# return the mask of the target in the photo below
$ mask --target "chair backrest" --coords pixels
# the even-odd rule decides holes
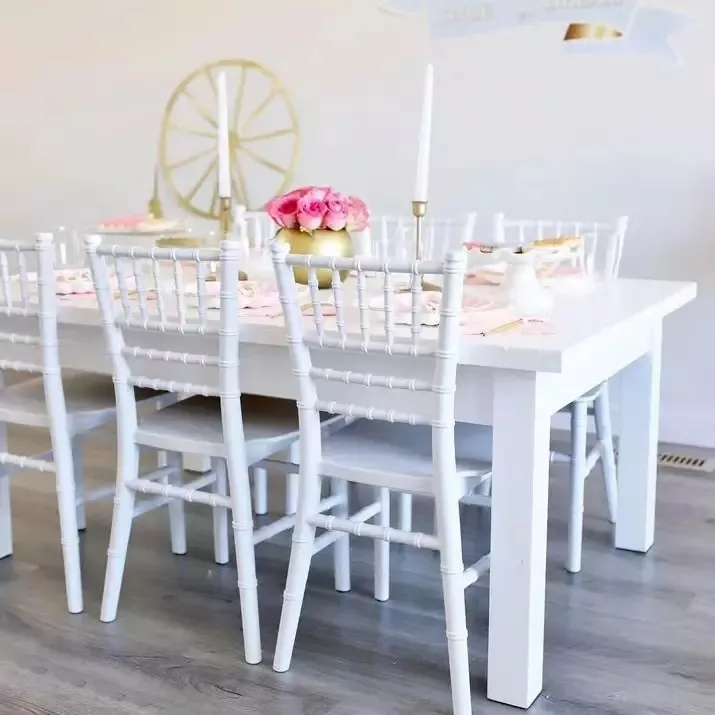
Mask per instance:
[[[12,332],[0,333],[0,345],[11,345],[14,359],[0,358],[0,370],[42,374],[47,408],[50,418],[53,446],[56,461],[69,451],[66,407],[61,372],[54,270],[55,262],[55,248],[52,233],[39,233],[34,242],[17,242],[0,240],[0,284],[2,291],[0,302],[0,315],[7,316]],[[21,467],[27,466],[45,470],[48,463],[6,453],[0,456],[0,463],[11,463]]]
[[[503,213],[499,213],[494,216],[493,234],[495,244],[523,245],[550,238],[579,237],[583,238],[583,249],[581,254],[582,268],[586,273],[604,278],[616,278],[619,273],[628,221],[628,217],[620,217],[612,222],[563,220],[521,220],[507,219]]]
[[[372,255],[382,260],[391,259],[412,261],[415,257],[415,219],[411,216],[378,216],[372,218],[370,224],[372,244]],[[448,253],[473,240],[477,218],[477,213],[470,213],[460,218],[444,219],[427,216],[423,222],[423,260],[439,260]]]
[[[454,410],[465,261],[465,251],[451,252],[440,262],[393,261],[368,258],[349,259],[287,254],[284,245],[274,242],[271,246],[279,292],[286,322],[293,369],[299,380],[299,402],[302,459],[319,460],[321,451],[319,412],[415,425],[431,425],[433,432],[433,458],[437,476],[454,466]],[[439,309],[439,327],[425,328],[422,323],[425,309],[421,281],[423,275],[443,275],[443,288]],[[306,317],[299,300],[293,268],[307,269],[312,319]],[[325,315],[325,297],[318,293],[317,269],[329,269],[332,273],[332,319]],[[368,372],[375,355],[392,364],[396,373],[400,361],[404,364],[401,376],[388,374],[376,375]],[[353,271],[357,305],[346,304],[345,297],[347,289],[340,280],[345,271]],[[403,316],[407,325],[396,325],[395,317],[397,300],[405,300],[409,308]],[[410,293],[395,294],[393,278],[411,279]],[[344,402],[321,397],[326,385],[346,396]],[[370,300],[367,281],[380,287],[376,303]]]
[[[28,350],[27,354],[34,357],[27,361],[0,360],[0,369],[38,373],[51,372],[58,368],[59,360],[57,330],[57,310],[55,290],[54,268],[55,262],[53,236],[48,233],[42,233],[32,242],[0,241],[0,283],[2,290],[0,301],[0,314],[13,319],[9,322],[13,328],[17,325],[18,332],[0,334],[0,342],[16,345],[35,346],[35,350]]]
[[[64,226],[58,226],[54,231],[54,239],[56,262],[56,267],[70,269],[84,267],[86,260],[86,256],[80,234],[76,229]]]
[[[278,228],[266,211],[248,211],[242,206],[236,206],[234,213],[234,222],[239,223],[242,219],[245,223],[245,234],[249,248],[255,248],[259,249],[267,247],[270,241],[276,233]]]
[[[238,370],[239,336],[239,312],[238,287],[240,244],[234,241],[222,241],[220,248],[191,249],[131,247],[101,244],[101,237],[87,236],[85,241],[107,343],[112,361],[120,424],[136,427],[137,418],[134,388],[140,387],[194,395],[218,396],[240,406],[240,392]],[[192,377],[184,381],[167,380],[164,376],[167,363],[186,366],[185,372]],[[210,273],[211,266],[219,263],[220,285]],[[161,349],[155,347],[161,335]],[[217,320],[215,308],[220,309]]]

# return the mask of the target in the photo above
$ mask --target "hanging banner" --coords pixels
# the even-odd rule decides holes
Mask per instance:
[[[687,24],[687,19],[672,12],[651,8],[642,8],[635,13],[627,29],[620,37],[608,42],[585,34],[581,37],[569,38],[568,31],[564,41],[569,52],[581,54],[596,54],[600,53],[619,54],[634,54],[653,55],[680,65],[680,59],[669,39]]]
[[[655,55],[671,61],[677,61],[677,56],[669,40],[685,23],[685,18],[670,11],[645,7],[637,0],[384,0],[381,6],[385,11],[402,14],[427,14],[431,35],[436,39],[467,37],[547,22],[563,23],[565,30],[563,41],[569,52],[584,53],[635,53]]]

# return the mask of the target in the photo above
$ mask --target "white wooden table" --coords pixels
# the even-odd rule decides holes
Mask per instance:
[[[619,460],[619,503],[614,545],[620,549],[646,553],[654,542],[654,523],[662,325],[664,317],[696,298],[696,284],[637,280],[620,280],[599,286],[588,294],[557,298],[553,318],[557,333],[549,335],[502,334],[486,338],[465,338],[462,342],[456,401],[457,418],[465,422],[494,425],[492,522],[488,670],[488,698],[526,709],[542,691],[543,673],[546,542],[549,459],[550,417],[562,407],[601,382],[623,371]],[[262,320],[242,325],[241,379],[244,392],[289,398],[297,397],[281,320]],[[94,301],[62,303],[60,339],[63,366],[98,373],[111,373]],[[196,366],[159,365],[163,378],[197,383],[192,373]],[[161,348],[183,352],[180,334],[153,337],[161,342]],[[365,372],[382,375],[379,356],[365,356]],[[8,318],[0,318],[0,332],[17,332]],[[386,407],[397,408],[394,392],[386,391]],[[341,391],[351,386],[333,385],[334,399],[341,401]],[[420,365],[405,362],[413,378]],[[12,346],[18,359],[22,359],[22,346]]]

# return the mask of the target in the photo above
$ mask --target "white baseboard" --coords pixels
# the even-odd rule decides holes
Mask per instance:
[[[660,441],[669,443],[707,448],[711,449],[715,448],[715,409],[706,410],[701,407],[667,406],[661,410],[660,429]]]

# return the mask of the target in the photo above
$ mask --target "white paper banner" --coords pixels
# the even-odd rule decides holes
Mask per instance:
[[[606,40],[585,39],[565,42],[567,50],[576,54],[638,54],[653,55],[680,64],[680,59],[670,42],[670,38],[688,22],[685,18],[668,11],[650,8],[642,8],[636,12],[628,28],[622,38]]]
[[[427,14],[432,37],[439,39],[466,37],[546,22],[562,23],[566,32],[564,43],[569,51],[581,53],[641,53],[657,55],[670,60],[678,60],[669,42],[670,38],[685,22],[684,18],[672,12],[641,7],[639,0],[384,0],[382,8],[391,12],[413,14]]]

